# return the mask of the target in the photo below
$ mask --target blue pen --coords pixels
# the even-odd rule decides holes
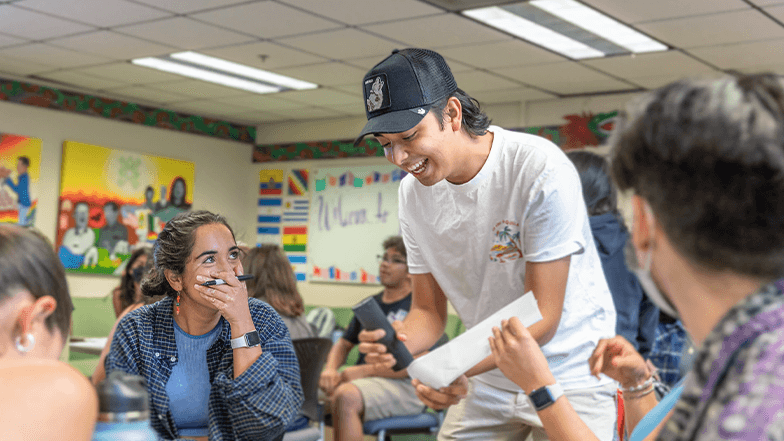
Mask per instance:
[[[201,286],[214,286],[223,285],[227,283],[227,282],[222,279],[214,279],[201,284]],[[254,278],[254,276],[252,275],[240,275],[236,277],[240,281],[244,281],[249,280]]]

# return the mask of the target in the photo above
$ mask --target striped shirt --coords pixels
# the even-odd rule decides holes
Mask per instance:
[[[249,305],[251,316],[261,339],[262,355],[235,380],[233,373],[233,351],[230,346],[231,332],[229,322],[220,318],[221,334],[207,352],[207,364],[212,385],[209,400],[209,437],[210,441],[225,440],[270,440],[281,434],[286,426],[298,413],[303,401],[298,362],[287,329],[278,315],[270,306],[254,298],[249,298]],[[150,396],[151,425],[163,439],[178,439],[178,432],[173,420],[165,387],[178,360],[172,313],[172,299],[168,297],[158,302],[138,309],[126,315],[118,324],[106,362],[106,371],[120,370],[132,374],[140,375],[146,379]]]
[[[691,373],[686,379],[681,397],[658,439],[670,441],[701,440],[784,440],[784,404],[784,345],[784,295],[781,288],[773,284],[768,284],[736,305],[717,324],[702,344],[695,358]]]

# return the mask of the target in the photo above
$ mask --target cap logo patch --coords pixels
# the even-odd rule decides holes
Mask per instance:
[[[382,74],[364,81],[364,89],[366,101],[367,111],[369,113],[390,107],[389,88],[386,75]]]

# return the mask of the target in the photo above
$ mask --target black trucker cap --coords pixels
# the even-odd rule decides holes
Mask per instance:
[[[458,88],[449,67],[441,55],[431,50],[414,48],[400,50],[395,49],[392,54],[372,68],[363,79],[364,104],[368,121],[355,142],[356,146],[366,135],[376,133],[398,133],[406,131],[417,125],[428,112],[430,105],[447,97]]]

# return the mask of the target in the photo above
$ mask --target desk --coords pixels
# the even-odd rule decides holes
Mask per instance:
[[[84,353],[94,355],[100,355],[108,339],[107,337],[88,337],[84,338],[80,337],[72,337],[69,342],[69,347],[70,351]]]

